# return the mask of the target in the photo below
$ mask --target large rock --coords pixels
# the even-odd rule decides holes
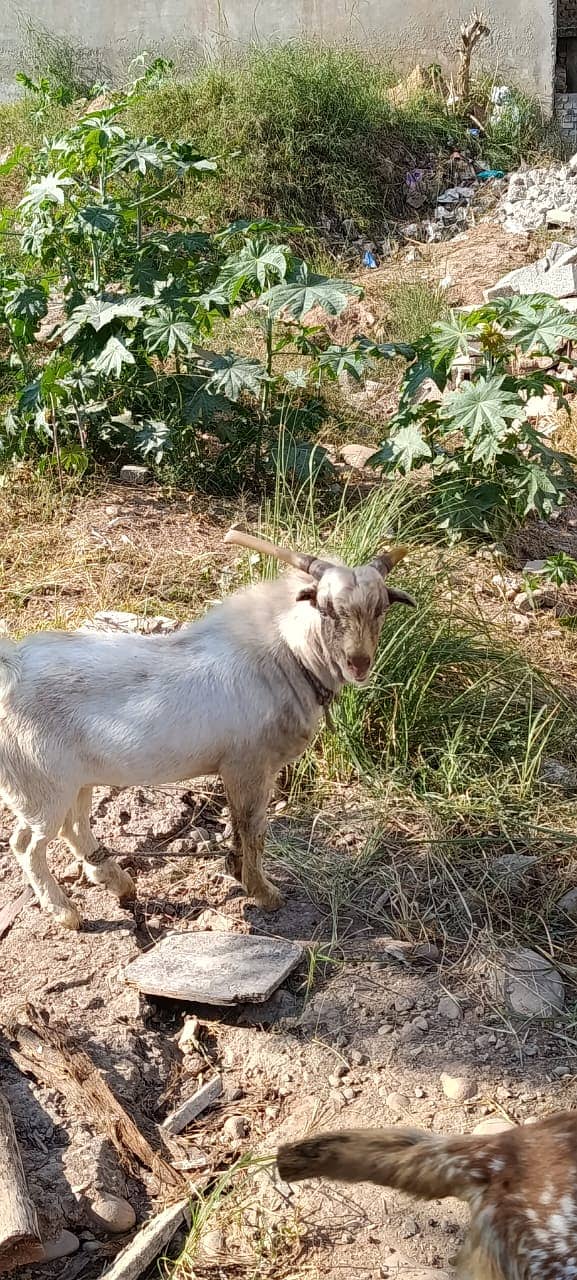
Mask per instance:
[[[491,973],[491,984],[495,998],[513,1013],[526,1018],[535,1017],[549,1018],[562,1011],[565,999],[564,986],[561,977],[550,961],[528,948],[512,948],[502,952],[493,965]]]
[[[554,264],[547,269],[543,259],[528,266],[511,271],[493,286],[484,291],[486,302],[501,297],[544,293],[559,299],[574,296],[577,292],[577,263]]]
[[[303,947],[298,943],[261,936],[186,932],[168,934],[154,948],[131,963],[125,971],[126,980],[145,994],[193,1002],[220,1005],[232,1005],[243,1002],[264,1002],[298,964],[303,954]]]

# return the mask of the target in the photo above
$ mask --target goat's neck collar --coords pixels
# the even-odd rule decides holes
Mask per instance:
[[[336,695],[334,690],[328,688],[304,662],[297,654],[293,654],[298,667],[307,680],[314,693],[318,703],[325,711],[330,706]]]

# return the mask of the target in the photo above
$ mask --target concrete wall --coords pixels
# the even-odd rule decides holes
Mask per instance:
[[[28,18],[99,52],[111,70],[123,66],[134,52],[186,50],[210,51],[221,45],[234,48],[251,41],[286,40],[304,34],[334,42],[350,40],[368,46],[383,45],[403,63],[412,66],[417,60],[447,62],[454,47],[459,20],[469,16],[474,0],[19,0],[0,0],[0,94],[13,94],[13,75],[21,63],[22,23]],[[556,0],[487,0],[484,8],[493,37],[482,46],[484,64],[506,81],[510,80],[539,98],[547,109],[552,104],[556,34]]]

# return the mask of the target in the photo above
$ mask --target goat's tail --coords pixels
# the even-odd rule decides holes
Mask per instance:
[[[402,1127],[383,1129],[356,1129],[322,1133],[293,1144],[281,1146],[277,1154],[279,1175],[288,1183],[310,1177],[323,1177],[346,1182],[366,1181],[397,1188],[424,1199],[432,1199],[450,1196],[466,1201],[491,1181],[491,1163],[508,1134],[481,1137],[473,1135],[459,1136],[442,1136]]]
[[[20,669],[20,657],[18,644],[3,635],[0,639],[0,701],[5,698],[12,686],[19,677]]]

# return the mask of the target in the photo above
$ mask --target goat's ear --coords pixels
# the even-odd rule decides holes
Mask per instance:
[[[417,608],[417,601],[408,593],[400,589],[387,586],[387,593],[389,598],[390,604],[400,603],[412,608]]]
[[[310,602],[315,608],[317,605],[317,588],[316,584],[312,584],[309,586],[303,587],[298,593],[296,598],[297,602],[306,601]]]

